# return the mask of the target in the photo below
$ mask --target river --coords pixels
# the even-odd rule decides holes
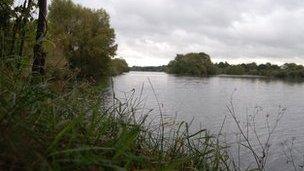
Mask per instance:
[[[289,82],[278,80],[268,80],[263,78],[211,77],[205,78],[186,76],[177,76],[168,74],[161,72],[131,72],[114,77],[114,90],[117,97],[122,98],[128,95],[135,90],[135,96],[142,94],[143,104],[146,110],[155,109],[149,115],[152,117],[159,115],[159,106],[164,115],[173,117],[190,122],[193,121],[192,127],[196,128],[203,127],[214,132],[218,131],[226,116],[226,120],[224,126],[225,133],[229,136],[228,140],[232,142],[237,132],[234,122],[228,109],[233,104],[237,118],[244,124],[250,116],[256,116],[256,128],[258,133],[262,138],[268,135],[266,124],[266,120],[269,119],[270,125],[274,125],[278,116],[278,113],[283,110],[284,114],[274,132],[270,142],[270,155],[267,166],[268,170],[293,170],[292,163],[287,163],[290,150],[286,147],[291,147],[292,139],[294,142],[292,153],[297,166],[302,164],[304,152],[304,123],[304,83]],[[246,159],[240,163],[243,168],[250,163]],[[248,153],[241,155],[244,156],[248,155]]]

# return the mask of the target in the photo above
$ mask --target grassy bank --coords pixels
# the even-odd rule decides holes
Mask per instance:
[[[187,169],[214,170],[222,169],[226,170],[229,166],[228,159],[224,146],[204,130],[200,130],[194,134],[189,133],[187,123],[172,123],[169,128],[167,123],[162,122],[156,127],[146,126],[146,117],[143,112],[141,119],[135,119],[136,103],[130,103],[131,100],[123,102],[117,100],[110,106],[103,103],[103,96],[100,89],[88,82],[76,80],[73,74],[65,81],[56,80],[50,75],[43,79],[34,78],[30,75],[23,75],[13,67],[9,67],[10,61],[1,64],[0,84],[1,88],[0,97],[0,129],[1,133],[0,142],[0,170],[97,170],[120,169],[135,170],[139,169],[164,170],[183,170]]]

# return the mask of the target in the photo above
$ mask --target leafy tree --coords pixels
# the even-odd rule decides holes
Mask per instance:
[[[166,65],[161,65],[163,66],[133,66],[129,69],[132,71],[142,71],[157,72],[165,72],[167,67]]]
[[[4,0],[0,2],[0,28],[3,29],[9,27],[10,23],[10,19],[12,18],[13,14],[13,7],[12,9],[13,0]]]
[[[215,68],[212,63],[209,56],[205,53],[201,52],[202,53],[189,53],[184,55],[180,54],[178,54],[174,60],[169,62],[167,69],[168,73],[179,74],[186,74],[200,76],[206,76],[215,74]]]
[[[117,47],[115,43],[115,34],[109,23],[109,16],[104,9],[94,10],[82,7],[82,6],[74,4],[71,0],[54,0],[50,7],[49,22],[50,20],[50,33],[55,42],[56,46],[62,46],[64,55],[62,56],[66,56],[69,63],[70,68],[75,69],[79,69],[81,77],[91,77],[97,78],[104,77],[110,74],[110,69],[111,59],[115,54]]]
[[[233,65],[229,66],[226,70],[226,74],[233,75],[241,75],[245,74],[245,69],[243,65]]]
[[[33,26],[34,24],[32,15],[35,9],[33,8],[35,4],[32,0],[24,0],[23,4],[16,6],[13,0],[4,0],[0,2],[0,40],[1,38],[0,45],[0,53],[2,57],[14,57],[18,56],[23,58],[32,54],[32,46],[27,46],[35,41],[34,36],[31,35],[36,32]],[[27,53],[24,54],[25,49]],[[30,49],[30,53],[29,52],[28,48]]]
[[[229,62],[228,64],[227,61],[223,62],[219,62],[218,64],[215,64],[219,67],[217,68],[225,68],[230,66]]]
[[[124,72],[128,72],[129,70],[129,68],[127,63],[124,59],[118,58],[114,58],[116,59],[112,59],[111,62],[111,71],[112,75],[118,75],[123,73]]]

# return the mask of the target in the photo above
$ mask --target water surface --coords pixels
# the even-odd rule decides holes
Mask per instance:
[[[304,83],[287,82],[278,80],[268,80],[260,78],[239,78],[213,77],[205,78],[185,76],[177,76],[159,72],[130,72],[114,78],[114,89],[117,97],[124,97],[126,93],[135,90],[138,96],[143,88],[143,97],[146,109],[155,109],[150,115],[157,117],[159,114],[158,107],[160,107],[164,114],[168,116],[176,117],[181,120],[191,121],[194,120],[193,127],[203,127],[215,132],[217,132],[226,115],[227,119],[224,128],[231,141],[234,137],[235,127],[227,108],[232,101],[239,120],[245,121],[248,116],[255,114],[258,109],[259,112],[256,121],[259,135],[263,136],[267,135],[267,130],[265,124],[266,116],[271,119],[272,125],[278,113],[283,107],[287,109],[278,126],[271,141],[271,157],[268,164],[270,170],[292,170],[292,167],[286,163],[286,158],[283,153],[283,149],[281,143],[288,140],[295,139],[295,143],[294,150],[298,150],[297,156],[297,160],[303,159],[299,157],[303,155],[304,133]],[[243,165],[248,164],[248,161],[244,161]]]

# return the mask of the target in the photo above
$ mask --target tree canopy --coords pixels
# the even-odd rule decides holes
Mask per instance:
[[[129,68],[127,63],[124,59],[120,58],[115,58],[111,60],[111,71],[112,75],[118,75],[129,71]]]
[[[287,79],[304,79],[304,68],[302,65],[298,65],[294,63],[285,63],[285,64],[281,66],[274,64],[269,63],[256,65],[258,64],[254,63],[252,63],[244,64],[244,63],[236,65],[231,65],[226,62],[224,66],[223,64],[225,63],[221,62],[220,63],[214,64],[216,66],[218,75],[219,74],[238,75],[245,75],[243,74],[250,75],[256,75],[268,77]]]
[[[96,78],[105,76],[110,74],[111,59],[115,54],[117,47],[115,40],[115,34],[114,30],[109,23],[109,16],[104,9],[94,10],[77,5],[70,0],[53,0],[49,10],[49,17],[50,35],[57,46],[63,47],[62,51],[69,64],[70,68],[80,70],[80,76],[85,77],[90,77],[92,76]]]
[[[215,74],[215,71],[209,55],[203,52],[199,52],[201,53],[189,53],[184,55],[182,54],[178,54],[175,58],[174,60],[170,61],[167,67],[167,69],[168,73],[179,74],[193,75],[200,76],[206,76]]]
[[[245,64],[245,63],[233,65],[226,62],[212,63],[210,56],[205,53],[201,52],[202,53],[189,53],[184,55],[180,54],[177,55],[174,60],[170,61],[167,67],[167,72],[173,74],[203,76],[208,76],[217,74],[236,75],[253,75],[262,76],[270,78],[293,79],[304,79],[304,69],[303,65],[298,65],[294,63],[286,63],[280,66],[275,64],[268,63],[264,64],[259,64],[259,65],[254,62]]]

